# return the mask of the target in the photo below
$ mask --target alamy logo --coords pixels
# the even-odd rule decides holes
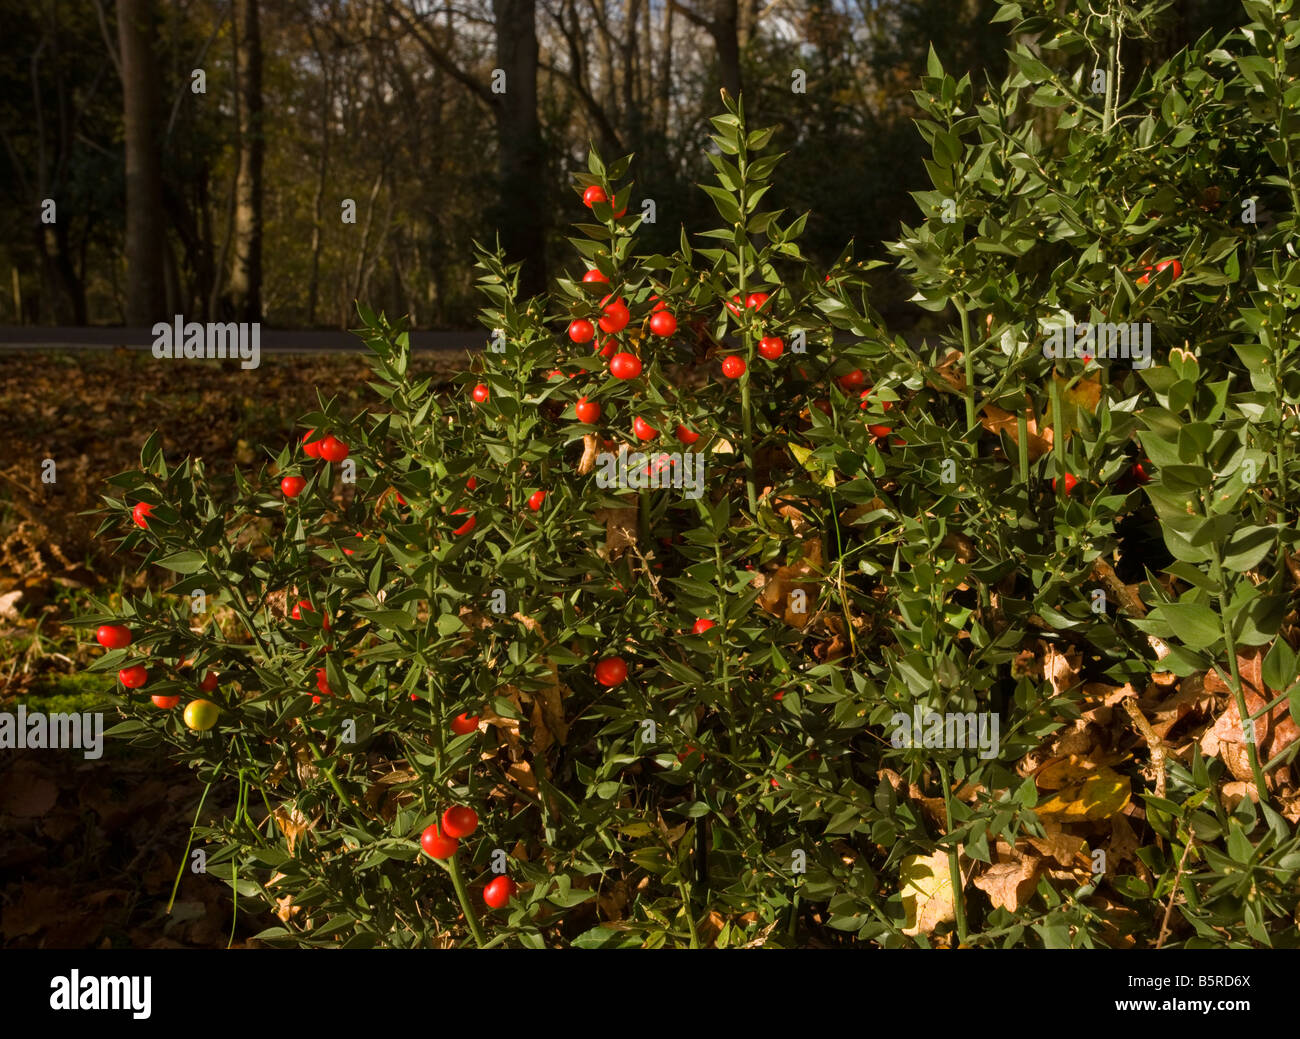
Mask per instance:
[[[1000,718],[996,712],[940,713],[924,710],[918,704],[910,716],[900,711],[892,715],[890,721],[890,742],[894,748],[921,747],[929,749],[979,749],[981,758],[988,760],[999,753]]]
[[[144,1020],[151,1016],[151,977],[122,976],[110,977],[92,976],[81,977],[79,971],[73,969],[68,976],[56,976],[51,979],[50,1007],[55,1010],[131,1010],[133,1019]]]
[[[1043,356],[1049,360],[1094,358],[1103,359],[1132,359],[1134,369],[1145,369],[1151,365],[1151,322],[1113,323],[1075,323],[1071,317],[1063,324],[1043,322],[1042,328],[1045,338],[1043,345]]]
[[[617,454],[605,452],[596,456],[596,484],[603,489],[615,488],[636,490],[676,488],[683,489],[687,498],[699,499],[703,494],[704,455],[699,453],[663,452],[652,456],[641,452],[624,452]]]
[[[172,323],[158,321],[151,330],[155,338],[152,347],[153,356],[160,359],[240,359],[242,369],[256,369],[260,364],[260,322],[234,322],[201,324],[197,322],[185,322],[182,315],[177,314]]]
[[[0,713],[0,750],[15,749],[82,749],[87,760],[101,758],[103,747],[103,713],[68,714],[58,713],[28,712],[25,705],[18,705],[17,714]]]

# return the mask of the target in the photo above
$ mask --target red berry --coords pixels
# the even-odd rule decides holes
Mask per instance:
[[[609,372],[616,378],[623,380],[631,379],[640,374],[642,367],[640,360],[635,355],[625,352],[615,354],[609,361]]]
[[[1183,268],[1181,262],[1175,259],[1158,262],[1154,267],[1148,265],[1143,268],[1146,273],[1137,279],[1137,285],[1142,286],[1148,285],[1150,275],[1153,271],[1158,274],[1171,267],[1173,271],[1172,280],[1176,280],[1182,274]]]
[[[578,420],[585,423],[593,424],[600,418],[601,408],[599,404],[582,396],[575,406],[575,413]]]
[[[123,686],[129,689],[136,689],[145,685],[148,680],[148,670],[142,665],[133,665],[119,670],[118,677]]]
[[[597,185],[591,185],[584,190],[583,197],[583,203],[588,208],[592,208],[594,203],[599,202],[608,202],[608,197],[604,189]]]
[[[302,438],[303,450],[308,457],[319,458],[320,454],[321,439],[311,439],[316,430],[310,428]]]
[[[1067,472],[1064,476],[1064,492],[1066,496],[1070,495],[1078,482],[1077,478],[1071,473]],[[1054,477],[1052,484],[1054,492],[1057,488],[1057,481]]]
[[[732,379],[736,379],[743,375],[746,370],[745,360],[733,354],[723,358],[721,367],[723,375]]]
[[[402,506],[406,506],[408,504],[404,498],[400,493],[395,491],[395,496],[398,503]]]
[[[630,313],[625,303],[621,300],[615,300],[604,307],[603,314],[598,323],[601,330],[610,334],[616,334],[625,328],[630,318]]]
[[[597,269],[590,269],[584,275],[582,279],[583,283],[592,283],[596,282],[605,283],[609,283],[609,278]]]
[[[659,431],[651,426],[643,419],[639,416],[635,416],[632,425],[633,433],[639,440],[646,441],[652,440],[657,437]]]
[[[460,536],[466,534],[473,530],[476,524],[476,516],[470,515],[468,519],[453,531],[453,535]],[[467,511],[464,507],[454,509],[452,515],[462,514]]]
[[[96,638],[100,645],[109,650],[121,649],[131,644],[133,636],[129,628],[123,625],[102,625],[97,629]]]
[[[144,502],[140,502],[135,505],[132,510],[132,518],[136,526],[146,530],[148,526],[147,518],[153,509],[153,506]]]
[[[728,310],[730,310],[734,315],[739,316],[741,311],[739,305],[742,301],[739,295],[733,295],[731,301],[725,304]]]
[[[746,307],[750,309],[758,309],[762,308],[769,298],[769,294],[762,292],[752,293],[746,298]]]
[[[199,686],[200,690],[205,693],[211,693],[218,687],[219,678],[216,672],[208,671]]]
[[[477,731],[479,722],[479,716],[475,715],[471,715],[466,712],[465,711],[453,718],[450,724],[451,731],[457,735],[465,735]]]
[[[691,629],[694,634],[702,634],[715,626],[715,622],[706,618],[698,618]]]
[[[784,350],[784,344],[782,338],[775,336],[766,336],[761,339],[758,345],[758,351],[760,355],[769,360],[775,360],[781,356]]]
[[[485,886],[483,894],[484,902],[491,908],[497,909],[504,907],[517,891],[517,886],[513,880],[503,875],[495,878]]]
[[[350,450],[346,444],[334,436],[330,435],[320,442],[318,454],[321,459],[327,462],[336,464],[341,462],[348,457]]]
[[[171,709],[176,707],[180,700],[180,695],[155,695],[151,697],[153,705],[161,709]]]
[[[837,384],[846,391],[855,390],[862,386],[865,382],[865,374],[859,369],[853,369],[853,370],[837,378]]]
[[[668,305],[666,301],[661,300],[659,296],[655,294],[651,294],[650,299],[656,301],[652,311],[657,312],[666,310]]]
[[[473,833],[478,824],[478,817],[474,809],[464,806],[452,806],[445,811],[442,816],[442,831],[446,836],[457,839],[466,837]]]
[[[582,317],[571,322],[568,329],[569,336],[572,341],[579,344],[589,342],[595,337],[595,327],[590,321]]]
[[[617,346],[615,340],[611,337],[604,337],[597,346],[597,351],[602,358],[608,359],[612,358],[617,351]]]
[[[864,389],[860,394],[860,410],[866,410],[869,406],[869,397],[873,390],[873,388]],[[881,404],[881,409],[886,412],[892,408],[892,401],[883,401]]]
[[[612,687],[621,683],[627,677],[627,665],[621,657],[613,656],[602,659],[598,662],[595,669],[595,676],[598,682],[607,687]]]
[[[487,401],[490,395],[488,387],[484,384],[480,383],[473,388],[471,395],[473,400],[478,403],[483,403]]]
[[[533,511],[539,511],[542,507],[546,494],[545,490],[537,490],[528,499],[528,506]]]
[[[332,696],[334,695],[328,682],[327,671],[323,668],[316,670],[316,685],[319,692],[322,696]]]
[[[475,490],[477,486],[477,482],[476,477],[472,476],[467,479],[466,488],[471,491]]]
[[[426,828],[422,833],[421,844],[423,851],[432,858],[439,859],[450,859],[455,852],[459,842],[454,838],[442,835],[439,831],[438,826],[434,824]]]
[[[876,438],[882,439],[888,436],[892,431],[892,427],[881,424],[872,424],[868,426],[868,431]]]
[[[682,444],[690,446],[700,439],[700,434],[687,428],[682,424],[678,424],[676,431],[677,438]]]
[[[1151,478],[1141,462],[1134,464],[1131,469],[1131,473],[1135,480],[1140,484],[1146,484],[1150,482]]]
[[[785,690],[780,690],[772,697],[775,701],[779,702],[783,699],[785,694]]]
[[[314,608],[307,599],[297,601],[291,611],[291,618],[297,620],[301,620],[303,610],[314,612]]]
[[[649,324],[651,332],[662,337],[670,336],[677,330],[677,322],[675,316],[664,310],[652,314]]]
[[[280,483],[281,490],[285,497],[290,498],[295,498],[300,495],[306,484],[306,480],[299,476],[285,476]]]
[[[698,754],[698,748],[691,744],[687,744],[684,751],[677,754],[677,758],[679,762],[685,762],[692,756]]]

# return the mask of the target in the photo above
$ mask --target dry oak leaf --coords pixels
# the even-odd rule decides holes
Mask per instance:
[[[819,584],[822,579],[822,543],[818,537],[804,540],[802,557],[795,563],[778,567],[763,579],[758,602],[765,611],[784,620],[791,627],[802,629],[814,613]]]
[[[995,434],[1005,434],[1018,448],[1019,444],[1019,423],[1016,415],[991,404],[985,404],[982,409],[980,421],[984,429]],[[1032,410],[1032,406],[1026,397],[1026,430],[1028,438],[1028,455],[1031,462],[1051,451],[1053,443],[1053,431],[1051,426],[1040,432],[1037,419]]]
[[[1110,838],[1106,845],[1107,866],[1111,869],[1125,862],[1136,862],[1135,853],[1140,846],[1137,835],[1126,817],[1121,814],[1112,819]]]
[[[900,869],[902,903],[906,914],[906,925],[903,930],[905,935],[931,934],[939,924],[955,922],[955,908],[948,853],[940,849],[929,856],[913,855],[903,858]]]
[[[973,880],[975,886],[986,893],[995,907],[1005,908],[1014,913],[1032,893],[1036,886],[1038,877],[1043,868],[1044,860],[1036,856],[1023,856],[1015,861],[994,864]]]
[[[1045,679],[1051,686],[1055,695],[1060,695],[1078,685],[1078,675],[1082,665],[1081,655],[1077,647],[1069,646],[1063,654],[1054,644],[1039,641],[1043,649],[1043,673]]]
[[[290,855],[294,856],[297,841],[303,834],[312,831],[321,818],[320,814],[310,820],[295,806],[289,811],[282,806],[274,809],[273,816],[279,828],[286,838]]]
[[[1115,687],[1101,683],[1092,682],[1084,685],[1083,689],[1086,699],[1087,709],[1081,710],[1081,717],[1102,727],[1109,725],[1113,718],[1113,707],[1121,701],[1130,697],[1137,698],[1137,691],[1129,682],[1121,687]]]
[[[627,548],[635,546],[637,542],[638,509],[635,504],[629,507],[619,508],[603,508],[593,511],[593,520],[606,523],[606,536],[603,548],[596,553],[603,559],[616,559],[624,554]]]
[[[1055,827],[1045,827],[1045,838],[1026,837],[1027,842],[1045,857],[1053,859],[1062,866],[1072,866],[1080,855],[1087,851],[1087,843],[1083,838],[1068,834]]]
[[[1203,737],[1201,750],[1208,756],[1221,755],[1239,780],[1252,778],[1246,746],[1247,740],[1235,699],[1216,670],[1211,670],[1204,677],[1204,688],[1207,693],[1228,695],[1230,699],[1226,711]],[[1300,738],[1300,728],[1290,715],[1288,700],[1283,700],[1271,711],[1254,719],[1255,740],[1262,762],[1270,760]],[[1276,695],[1267,690],[1262,678],[1263,648],[1255,647],[1238,655],[1238,670],[1247,711],[1251,715],[1262,710]],[[1238,744],[1235,749],[1228,744]]]
[[[1101,767],[1082,782],[1062,789],[1034,809],[1040,820],[1062,823],[1098,821],[1118,815],[1131,801],[1130,779],[1107,767]]]
[[[533,742],[535,753],[541,755],[551,746],[556,743],[564,745],[567,739],[569,725],[564,715],[563,698],[570,690],[560,684],[558,677],[558,666],[552,663],[552,686],[531,692],[532,706],[530,720],[533,727]]]

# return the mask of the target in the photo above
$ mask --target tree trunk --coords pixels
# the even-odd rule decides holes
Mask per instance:
[[[158,92],[157,69],[152,44],[150,0],[118,0],[118,28],[124,101],[126,214],[125,254],[127,267],[126,318],[130,325],[151,325],[164,316],[162,182],[157,113]]]
[[[710,32],[715,42],[719,63],[721,84],[733,98],[740,97],[742,86],[740,67],[740,56],[737,0],[717,0]]]
[[[263,214],[262,179],[264,147],[262,94],[262,61],[258,0],[236,0],[234,13],[236,42],[236,88],[239,94],[238,121],[239,158],[235,194],[234,237],[229,292],[234,313],[239,320],[253,322],[261,320]]]
[[[522,261],[520,292],[525,298],[542,292],[546,286],[545,237],[544,153],[537,108],[538,47],[535,0],[493,0],[497,42],[497,66],[506,73],[506,92],[496,95],[500,197],[497,226],[501,229],[502,242],[510,262]]]

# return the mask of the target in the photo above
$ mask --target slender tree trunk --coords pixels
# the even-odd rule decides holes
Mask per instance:
[[[733,98],[740,95],[742,87],[740,67],[740,55],[737,0],[716,0],[711,32],[717,51],[722,85]]]
[[[262,96],[262,60],[258,0],[235,0],[236,70],[237,89],[240,95],[238,136],[239,140],[239,157],[236,187],[234,241],[229,291],[235,316],[242,321],[260,321],[261,314],[263,212],[262,181],[264,146]]]
[[[321,252],[323,241],[324,201],[327,180],[330,144],[330,131],[334,101],[333,80],[331,74],[325,71],[325,90],[320,131],[320,154],[317,172],[317,180],[313,201],[313,225],[311,241],[311,270],[309,282],[307,320],[308,327],[315,325],[319,293],[319,273]],[[326,65],[326,57],[318,46],[317,53],[323,69]]]
[[[163,260],[162,182],[157,113],[158,92],[157,69],[152,44],[150,0],[119,0],[117,15],[124,102],[126,214],[125,252],[127,265],[126,318],[130,325],[151,325],[163,315],[165,299]]]
[[[501,205],[498,213],[503,245],[511,262],[523,261],[520,280],[521,295],[538,295],[546,286],[545,237],[544,153],[537,107],[538,42],[536,32],[536,0],[493,0],[497,41],[497,66],[506,72],[506,92],[497,96],[498,167]]]
[[[662,56],[658,87],[659,91],[658,106],[661,122],[660,130],[664,141],[669,140],[670,114],[673,94],[672,89],[673,22],[674,8],[670,2],[664,6],[663,25],[660,48]]]

